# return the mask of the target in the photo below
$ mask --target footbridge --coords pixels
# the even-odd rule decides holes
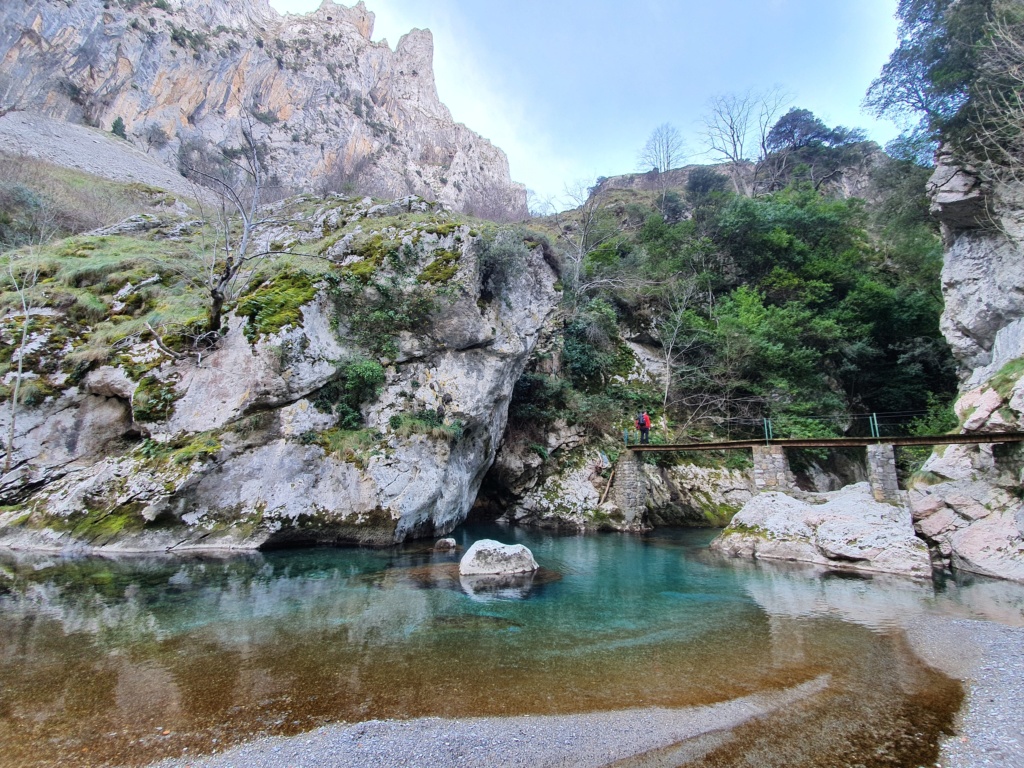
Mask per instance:
[[[620,458],[616,471],[621,481],[615,483],[613,497],[620,506],[624,504],[633,509],[642,509],[644,505],[643,483],[639,463],[644,453],[737,450],[751,450],[755,485],[759,491],[779,491],[794,490],[798,487],[786,455],[786,448],[866,448],[867,473],[874,497],[880,501],[899,500],[899,493],[894,446],[918,446],[1023,443],[1024,432],[977,433],[921,436],[878,436],[831,438],[767,438],[693,443],[649,444],[630,444],[627,434],[627,449]]]

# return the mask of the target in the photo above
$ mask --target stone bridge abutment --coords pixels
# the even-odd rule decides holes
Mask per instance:
[[[627,450],[618,459],[611,491],[611,499],[628,517],[637,518],[643,515],[646,505],[646,492],[641,453],[637,451]],[[756,489],[760,492],[778,491],[791,492],[799,490],[784,447],[779,445],[752,445],[753,467],[752,471]],[[877,501],[896,501],[900,499],[894,449],[892,444],[866,445],[866,461],[868,478],[873,496]]]

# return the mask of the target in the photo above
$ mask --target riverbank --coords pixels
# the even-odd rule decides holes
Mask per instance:
[[[201,768],[315,766],[330,768],[369,768],[403,766],[430,768],[509,766],[552,766],[637,768],[684,765],[731,741],[736,727],[813,698],[829,686],[829,676],[824,676],[777,693],[753,695],[706,707],[631,709],[573,715],[371,721],[352,725],[330,725],[294,737],[265,737],[214,755],[165,760],[153,768]],[[928,615],[911,619],[904,628],[911,650],[929,665],[963,682],[967,699],[956,720],[955,733],[943,741],[937,766],[944,768],[1024,768],[1024,627],[1012,627],[990,622]]]
[[[985,621],[927,618],[918,618],[907,627],[907,635],[915,652],[927,663],[964,683],[967,698],[957,718],[956,733],[942,743],[939,765],[943,768],[1024,768],[1024,626],[1011,627]]]
[[[753,695],[710,706],[675,709],[651,708],[555,716],[537,716],[373,721],[351,725],[329,725],[298,736],[263,738],[218,754],[198,759],[183,758],[154,764],[160,768],[227,768],[241,765],[250,768],[284,768],[288,766],[314,766],[326,768],[396,768],[403,765],[418,768],[494,768],[537,768],[541,766],[566,766],[594,768],[612,765],[644,765],[633,760],[671,745],[687,745],[690,755],[697,756],[719,744],[726,737],[718,735],[747,721],[795,704],[824,690],[830,679],[826,674],[800,685],[779,692]]]

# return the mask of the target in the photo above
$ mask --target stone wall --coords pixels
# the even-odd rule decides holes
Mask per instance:
[[[866,457],[869,481],[873,496],[878,501],[893,501],[899,499],[899,491],[894,449],[892,445],[868,445],[866,451]]]
[[[754,469],[753,467],[755,486],[759,492],[773,490],[788,490],[797,488],[795,478],[791,470],[783,447],[766,445],[752,447]]]
[[[642,465],[642,457],[634,451],[625,451],[619,459],[615,469],[616,473],[611,492],[611,499],[617,507],[625,513],[627,510],[636,511],[638,518],[645,508],[646,501]]]

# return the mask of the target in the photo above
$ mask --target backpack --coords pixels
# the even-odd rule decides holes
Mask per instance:
[[[637,429],[644,429],[644,423],[643,416],[642,412],[637,412],[635,420],[635,425]]]

